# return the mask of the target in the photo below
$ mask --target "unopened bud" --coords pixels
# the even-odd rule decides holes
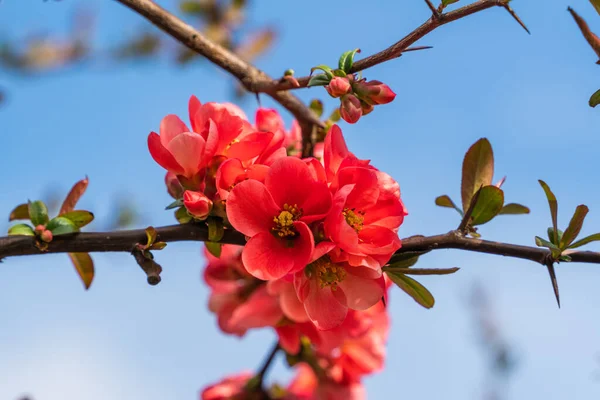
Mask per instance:
[[[337,98],[342,96],[346,94],[351,90],[351,86],[349,80],[344,77],[336,77],[338,76],[332,78],[328,85],[324,87],[332,97]]]
[[[358,121],[362,115],[361,103],[359,99],[355,96],[351,94],[347,94],[341,97],[340,113],[341,117],[347,122],[352,124]]]
[[[387,104],[394,100],[396,95],[389,86],[379,81],[371,81],[367,82],[360,80],[362,81],[355,82],[352,87],[355,93],[364,101],[370,104],[374,105]]]
[[[41,240],[47,243],[51,242],[53,238],[53,235],[51,231],[49,230],[44,230],[41,234],[40,236]]]
[[[189,214],[193,216],[194,218],[202,220],[208,217],[213,207],[213,203],[204,193],[186,190],[183,195],[183,203]]]

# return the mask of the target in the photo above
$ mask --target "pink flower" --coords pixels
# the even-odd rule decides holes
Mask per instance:
[[[248,400],[251,398],[245,394],[245,387],[248,382],[253,376],[253,374],[249,372],[246,372],[236,375],[224,378],[223,380],[204,389],[201,394],[201,400]]]
[[[268,171],[264,184],[258,181],[249,179],[236,185],[228,196],[226,210],[229,221],[236,230],[250,237],[242,253],[243,264],[249,273],[260,279],[267,280],[278,279],[288,274],[301,270],[310,261],[314,246],[314,238],[308,224],[323,218],[328,212],[331,206],[331,195],[326,185],[315,180],[304,162],[292,157],[285,157],[275,161]]]
[[[366,83],[364,79],[356,82],[352,86],[354,91],[361,99],[369,104],[374,105],[386,104],[392,102],[395,98],[396,94],[391,90],[389,86],[379,81],[373,80]]]
[[[335,76],[331,80],[328,85],[324,86],[329,95],[335,98],[340,97],[350,92],[351,88],[350,82],[349,82],[348,78]]]
[[[360,101],[357,97],[352,94],[346,94],[341,97],[340,114],[342,119],[351,124],[355,123],[359,120],[362,115],[362,110]]]
[[[202,220],[207,218],[211,211],[213,206],[213,202],[203,193],[189,190],[186,190],[183,194],[183,203],[189,214],[193,216],[194,218]]]
[[[335,328],[344,322],[349,308],[355,310],[366,310],[378,302],[384,294],[384,279],[382,273],[361,267],[353,267],[347,264],[334,263],[327,254],[334,246],[331,242],[322,242],[316,247],[313,257],[313,262],[307,266],[305,270],[294,274],[294,285],[299,299],[304,305],[307,314],[319,330],[326,330]]]
[[[229,159],[221,164],[216,174],[215,180],[220,199],[227,200],[230,192],[237,184],[248,179],[253,179],[263,183],[269,170],[268,166],[260,164],[253,164],[245,168],[243,164],[239,159]]]

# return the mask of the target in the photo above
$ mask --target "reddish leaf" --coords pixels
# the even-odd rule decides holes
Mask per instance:
[[[19,205],[12,210],[9,216],[9,221],[30,219],[29,212],[29,205],[24,203]]]
[[[74,185],[62,204],[59,214],[60,215],[73,211],[77,203],[87,188],[88,184],[88,179],[87,177],[84,179],[79,181]]]
[[[69,256],[78,274],[85,286],[86,290],[90,287],[94,277],[94,265],[93,261],[91,257],[88,253],[68,253]]]
[[[462,199],[463,211],[466,211],[471,203],[472,196],[483,186],[491,185],[494,169],[494,160],[492,148],[490,142],[483,137],[470,147],[465,156],[463,161],[462,172],[461,193]]]

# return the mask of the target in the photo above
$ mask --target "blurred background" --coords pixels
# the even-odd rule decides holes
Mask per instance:
[[[496,159],[496,180],[507,174],[506,201],[524,203],[533,211],[527,216],[501,216],[479,230],[486,239],[534,245],[534,235],[543,236],[550,223],[548,205],[536,179],[545,179],[559,199],[559,225],[565,227],[576,205],[583,203],[592,209],[581,234],[600,232],[600,183],[598,168],[600,112],[587,107],[588,98],[600,85],[595,56],[565,8],[570,4],[599,32],[600,19],[587,0],[517,1],[510,3],[533,33],[528,36],[503,9],[492,9],[442,27],[417,44],[435,46],[367,70],[363,76],[388,83],[398,95],[392,104],[379,107],[355,126],[340,122],[351,150],[398,179],[409,214],[400,230],[401,236],[443,233],[458,226],[459,216],[451,210],[434,207],[434,197],[446,193],[458,201],[462,156],[480,136],[491,139]],[[0,212],[7,216],[13,207],[31,198],[59,202],[74,182],[89,175],[90,185],[79,205],[97,214],[90,231],[175,223],[164,207],[171,202],[163,183],[164,171],[151,159],[146,146],[147,133],[158,128],[162,116],[173,112],[187,120],[187,100],[193,93],[203,101],[236,101],[252,119],[258,104],[254,96],[241,96],[235,82],[222,71],[190,53],[119,3],[96,0],[82,1],[3,0],[0,4]],[[196,399],[201,388],[228,374],[257,369],[275,336],[269,330],[254,331],[242,339],[222,335],[207,308],[208,291],[201,279],[203,264],[199,243],[174,243],[155,255],[164,268],[161,284],[152,288],[129,254],[93,254],[97,277],[87,293],[65,254],[8,258],[0,266],[0,398],[42,400],[147,399]],[[462,267],[456,275],[420,278],[436,297],[436,307],[426,311],[395,287],[390,300],[392,322],[386,370],[365,380],[370,399],[403,398],[438,399],[597,399],[600,395],[600,265],[562,264],[556,267],[563,308],[558,310],[546,268],[526,261],[455,251],[437,251],[420,258],[420,267]],[[159,3],[275,76],[292,67],[301,77],[317,64],[335,64],[340,53],[359,46],[364,57],[392,44],[431,16],[423,1],[270,2],[219,1],[207,9],[201,1],[164,1]],[[295,92],[305,100],[322,98],[328,114],[336,104],[320,87]],[[280,360],[270,377],[283,383],[291,376]],[[263,106],[274,106],[265,95],[260,97]],[[5,232],[7,217],[0,224]]]

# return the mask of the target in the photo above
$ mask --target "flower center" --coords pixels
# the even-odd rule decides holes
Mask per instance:
[[[351,209],[345,208],[342,213],[345,217],[346,221],[356,232],[360,232],[363,228],[364,218],[364,212],[360,211],[355,211],[355,208]]]
[[[346,272],[344,268],[339,265],[332,263],[328,256],[323,256],[312,263],[313,270],[319,282],[321,288],[329,287],[333,290],[337,290],[338,284],[344,280],[346,276]]]
[[[273,233],[282,238],[287,237],[292,237],[296,236],[297,232],[293,225],[294,221],[298,220],[302,214],[302,210],[298,208],[296,204],[290,206],[286,203],[283,208],[279,215],[274,217],[272,221],[276,224],[272,229],[271,227]]]

